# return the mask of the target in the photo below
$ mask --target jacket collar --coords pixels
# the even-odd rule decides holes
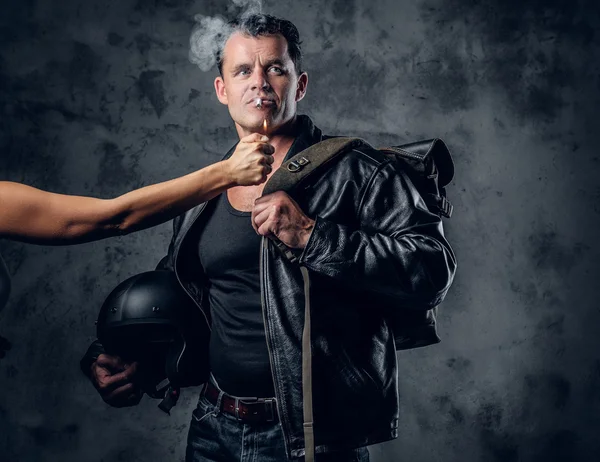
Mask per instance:
[[[322,131],[314,125],[311,119],[305,115],[298,115],[297,118],[298,134],[287,153],[284,160],[285,161],[307,148],[322,140]]]

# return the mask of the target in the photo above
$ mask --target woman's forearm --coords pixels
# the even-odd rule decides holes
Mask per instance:
[[[195,206],[214,197],[235,184],[227,161],[222,161],[178,178],[140,188],[124,194],[113,199],[100,199],[89,197],[71,196],[47,193],[52,195],[47,209],[39,208],[35,226],[33,226],[23,240],[38,243],[60,245],[70,243],[81,243],[129,233],[150,227],[167,221]]]
[[[226,160],[178,178],[148,186],[127,193],[113,199],[100,199],[91,197],[57,194],[14,182],[0,182],[0,237],[4,237],[37,244],[58,245],[86,242],[131,232],[153,226],[171,219],[196,205],[208,200],[236,184]]]
[[[273,147],[267,143],[268,138],[256,133],[241,140],[230,158],[181,177],[135,190],[113,199],[106,200],[89,197],[56,194],[17,183],[0,181],[0,236],[33,243],[56,245],[90,241],[147,228],[169,220],[191,208],[210,199],[233,186],[256,185],[264,182],[271,171]]]
[[[159,224],[171,219],[200,203],[210,199],[236,184],[229,163],[222,161],[179,178],[140,188],[113,199],[99,199],[92,197],[64,195],[52,193],[18,183],[0,181],[0,237],[38,244],[58,245],[91,241],[121,234],[125,234]]]
[[[129,192],[114,199],[105,201],[106,217],[102,222],[102,227],[108,235],[119,234],[124,234],[150,227],[169,220],[191,208],[214,197],[229,188],[236,185],[229,166],[226,161],[222,161],[179,178],[148,186]]]

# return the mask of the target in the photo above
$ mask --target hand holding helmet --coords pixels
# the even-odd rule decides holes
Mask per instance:
[[[200,310],[180,285],[174,273],[169,271],[150,271],[133,276],[119,284],[109,295],[102,306],[97,323],[98,338],[104,347],[106,354],[101,354],[91,366],[91,379],[105,402],[116,407],[124,407],[138,404],[144,392],[154,398],[163,398],[160,408],[168,412],[177,400],[180,387],[198,385],[208,378],[208,350],[209,328],[207,321]]]
[[[125,364],[120,357],[101,354],[91,366],[91,378],[94,385],[105,402],[114,407],[124,407],[137,405],[143,396],[143,392],[135,382],[139,364],[135,362],[131,364]]]

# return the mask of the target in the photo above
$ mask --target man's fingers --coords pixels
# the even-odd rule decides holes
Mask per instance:
[[[272,224],[273,223],[268,220],[267,221],[260,226],[259,226],[257,231],[259,235],[266,236],[273,234],[275,234],[273,229],[272,231]]]
[[[130,383],[121,386],[104,395],[104,400],[109,401],[124,400],[128,398],[136,392],[136,388],[134,384]]]
[[[268,194],[270,195],[262,196],[256,199],[254,203],[253,210],[259,213],[273,204],[273,198],[274,200],[273,194]]]
[[[124,385],[131,383],[134,376],[137,370],[137,366],[134,362],[134,364],[124,371],[113,375],[100,377],[101,374],[97,374],[99,380],[97,384],[99,389],[104,393],[113,391]]]
[[[112,371],[121,371],[125,369],[125,365],[121,358],[117,356],[112,356],[104,354],[100,354],[96,360],[97,365]]]
[[[135,361],[128,365],[126,365],[126,370],[130,371],[132,374],[136,373],[139,367],[139,362]]]
[[[251,216],[252,225],[256,232],[258,232],[258,228],[268,219],[270,215],[273,211],[272,206],[274,205],[269,202],[265,202],[258,205],[255,205],[252,211]]]
[[[114,407],[125,407],[132,406],[138,404],[141,399],[143,395],[143,391],[135,388],[132,384],[129,384],[119,388],[108,395],[104,397],[104,401]]]
[[[275,222],[272,217],[274,210],[272,204],[268,204],[264,207],[259,208],[255,207],[252,214],[252,225],[256,232],[260,235],[264,236],[275,232]]]
[[[256,215],[255,209],[253,209],[251,213],[251,224],[254,230],[258,233],[258,228],[255,223],[255,219]]]
[[[256,230],[265,223],[269,217],[271,212],[271,210],[267,208],[267,209],[261,211],[253,215],[253,222]]]
[[[255,202],[255,207],[258,205],[277,200],[279,200],[283,202],[288,199],[292,199],[290,197],[286,192],[282,191],[276,191],[276,192],[262,196],[256,199]]]
[[[114,382],[121,381],[129,381],[133,378],[137,371],[137,363],[133,363],[133,364],[123,371],[119,373],[115,374],[111,377],[111,381],[116,381]]]

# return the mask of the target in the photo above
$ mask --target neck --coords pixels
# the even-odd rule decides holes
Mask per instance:
[[[236,130],[240,139],[253,133],[266,134],[269,138],[270,140],[274,140],[278,138],[289,138],[294,139],[297,135],[298,130],[297,115],[294,115],[291,119],[275,128],[268,127],[267,133],[265,133],[262,127],[260,129],[252,128],[246,128],[241,126],[236,123]]]
[[[295,115],[290,120],[272,130],[269,129],[266,134],[269,138],[269,142],[275,149],[274,157],[277,158],[279,157],[284,158],[298,133],[298,125],[297,116]],[[241,138],[252,133],[252,132],[245,133],[247,131],[238,126],[237,129],[239,137]],[[258,133],[263,133],[262,128]]]
[[[285,137],[293,139],[297,136],[298,128],[297,117],[295,114],[290,120],[266,134],[271,138],[280,137]]]
[[[281,156],[283,158],[287,153],[294,140],[298,134],[298,126],[296,116],[294,116],[290,121],[273,131],[274,132],[266,133],[270,140],[270,144],[272,144],[275,149],[275,156],[277,157]]]

